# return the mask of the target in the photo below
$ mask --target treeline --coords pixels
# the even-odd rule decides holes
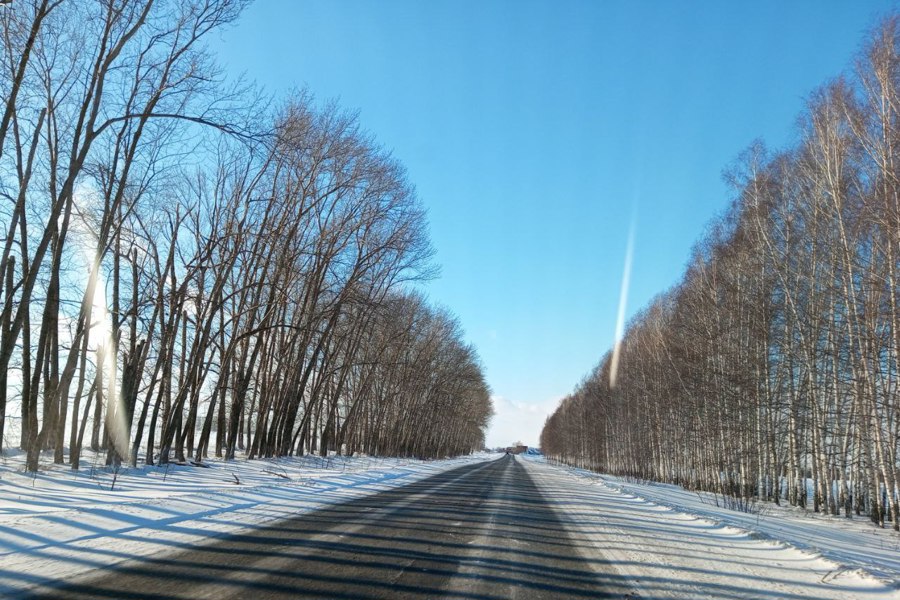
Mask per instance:
[[[53,450],[54,460],[78,468],[83,448],[107,449],[107,462],[136,461],[141,453],[149,464],[245,453],[252,457],[328,451],[431,457],[464,453],[480,447],[492,408],[479,360],[450,314],[432,307],[409,286],[433,274],[425,213],[401,165],[361,130],[354,116],[300,92],[278,109],[258,98],[249,86],[225,86],[204,40],[235,21],[247,2],[243,0],[19,0],[1,9],[0,229],[4,235],[0,268],[0,441],[26,450],[28,470],[37,470],[42,451]]]
[[[673,483],[739,498],[784,502],[838,515],[864,514],[883,527],[886,519],[898,530],[898,483],[900,479],[900,283],[900,61],[898,57],[899,17],[892,16],[878,25],[849,75],[832,80],[812,94],[799,121],[799,136],[795,146],[776,153],[754,143],[728,175],[737,194],[727,214],[715,221],[690,260],[682,280],[632,319],[621,342],[618,369],[610,384],[612,358],[609,353],[548,419],[541,436],[542,451],[561,460],[600,471]]]

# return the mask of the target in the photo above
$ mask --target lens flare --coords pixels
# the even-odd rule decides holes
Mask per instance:
[[[622,281],[620,293],[613,353],[610,366],[610,373],[609,382],[610,388],[614,388],[616,384],[620,356],[621,342],[623,337],[628,293],[630,284],[635,228],[635,218],[632,218],[627,241]]]
[[[106,387],[107,413],[106,424],[110,442],[123,460],[129,460],[130,448],[127,437],[128,429],[125,422],[125,412],[121,404],[119,389],[117,362],[117,348],[114,339],[112,317],[107,308],[105,281],[100,266],[94,263],[96,281],[92,297],[91,318],[92,324],[89,330],[89,345],[95,353],[97,370],[101,370]]]

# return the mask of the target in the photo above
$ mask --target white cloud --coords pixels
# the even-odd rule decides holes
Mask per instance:
[[[519,441],[529,446],[538,446],[540,434],[547,416],[555,410],[562,398],[557,398],[534,404],[518,403],[506,399],[500,396],[492,396],[495,414],[488,428],[486,439],[487,447],[505,447]]]

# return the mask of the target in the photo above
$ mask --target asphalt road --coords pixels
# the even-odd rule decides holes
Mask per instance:
[[[514,457],[508,456],[495,461],[464,466],[406,486],[199,545],[166,556],[126,562],[97,577],[48,588],[29,598],[104,599],[251,599],[404,599],[449,598],[486,600],[516,598],[549,599],[621,597],[602,588],[604,562],[582,558],[548,502],[533,484],[527,472]]]

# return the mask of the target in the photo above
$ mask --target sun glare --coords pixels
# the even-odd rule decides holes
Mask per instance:
[[[621,285],[615,335],[613,355],[610,365],[610,387],[614,388],[616,384],[622,337],[623,339],[628,292],[629,291],[635,229],[635,219],[632,218],[627,241],[622,281]]]

